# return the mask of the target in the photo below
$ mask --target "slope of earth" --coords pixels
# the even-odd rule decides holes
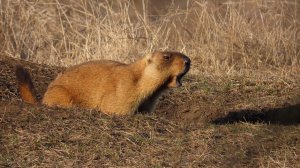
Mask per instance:
[[[15,83],[14,68],[16,64],[23,64],[32,74],[37,93],[41,97],[50,81],[64,68],[35,64],[17,60],[1,55],[0,62],[0,166],[7,167],[59,167],[63,166],[94,167],[104,166],[109,167],[187,167],[291,167],[297,167],[300,156],[300,114],[299,93],[300,79],[296,72],[288,76],[281,75],[264,71],[226,76],[191,75],[186,78],[184,87],[170,91],[163,96],[154,114],[138,114],[133,116],[117,117],[108,116],[96,111],[76,108],[68,109],[50,108],[42,105],[32,106],[22,103],[19,97]]]

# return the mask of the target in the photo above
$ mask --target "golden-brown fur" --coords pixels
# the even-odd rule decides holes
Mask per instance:
[[[181,53],[175,52],[154,52],[131,64],[125,64],[113,61],[104,60],[87,62],[70,68],[58,75],[56,79],[50,84],[41,103],[51,106],[57,106],[67,108],[75,105],[81,107],[97,109],[108,114],[120,115],[131,114],[137,111],[142,111],[149,112],[153,110],[157,99],[163,91],[169,88],[181,86],[181,78],[188,72],[190,65],[190,59]],[[28,103],[36,102],[35,99],[31,101],[24,96],[26,92],[20,90],[22,97]],[[28,89],[28,93],[32,93],[32,89]],[[22,86],[22,82],[19,82],[19,87]],[[17,76],[20,76],[17,71]]]

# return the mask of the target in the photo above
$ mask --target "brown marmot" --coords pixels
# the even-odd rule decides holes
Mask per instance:
[[[161,52],[157,51],[142,58],[130,64],[126,64],[114,61],[105,60],[93,61],[88,62],[68,68],[57,76],[55,80],[51,82],[43,98],[42,103],[51,106],[57,106],[65,108],[76,106],[87,108],[97,109],[106,114],[121,115],[132,114],[137,111],[146,112],[152,112],[158,98],[164,90],[181,86],[182,77],[189,71],[191,62],[189,58],[183,54],[178,52]],[[16,73],[20,94],[23,100],[28,103],[33,104],[37,103],[33,90],[33,85],[29,73],[21,66],[16,66]]]

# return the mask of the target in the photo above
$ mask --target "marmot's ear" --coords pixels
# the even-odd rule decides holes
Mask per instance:
[[[148,64],[152,62],[153,53],[150,53],[146,55],[146,59]]]
[[[148,59],[152,59],[152,58],[156,53],[156,51],[149,53],[146,54],[146,58]]]

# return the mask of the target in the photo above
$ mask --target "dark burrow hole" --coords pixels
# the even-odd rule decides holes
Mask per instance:
[[[247,110],[233,111],[228,113],[225,117],[219,118],[216,119],[212,121],[215,124],[230,124],[239,122],[260,123],[280,124],[283,125],[295,125],[300,124],[300,102],[299,104],[293,105],[288,105],[284,107],[278,108],[273,108],[258,110]]]

